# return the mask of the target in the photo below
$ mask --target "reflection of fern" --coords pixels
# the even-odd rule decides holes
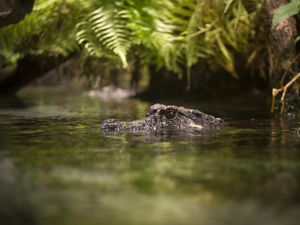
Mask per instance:
[[[119,56],[121,60],[124,67],[128,66],[127,62],[126,57],[127,52],[130,46],[130,30],[126,27],[127,19],[127,14],[125,10],[117,10],[116,8],[100,7],[91,12],[83,21],[78,24],[77,29],[78,29],[76,37],[78,42],[83,45],[89,54],[96,56],[104,55],[106,51],[109,53],[111,52]]]

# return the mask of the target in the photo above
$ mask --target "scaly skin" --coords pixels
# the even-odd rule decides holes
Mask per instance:
[[[184,108],[171,105],[169,106],[160,104],[156,104],[151,106],[147,114],[145,119],[127,122],[120,122],[116,120],[112,119],[105,120],[100,126],[103,131],[108,132],[114,132],[129,131],[133,132],[138,131],[181,131],[179,130],[189,131],[207,129],[213,129],[222,126],[223,120],[204,113],[198,110]]]

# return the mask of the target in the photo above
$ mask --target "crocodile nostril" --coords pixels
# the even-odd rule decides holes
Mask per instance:
[[[151,109],[150,107],[150,109],[146,115],[152,115],[154,114],[159,110],[155,109]]]

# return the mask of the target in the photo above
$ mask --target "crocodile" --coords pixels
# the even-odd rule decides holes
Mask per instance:
[[[127,131],[131,132],[146,131],[197,131],[205,129],[215,129],[221,127],[224,121],[220,118],[215,117],[204,113],[198,110],[179,107],[172,105],[155,104],[151,106],[144,119],[132,121],[124,122],[113,119],[107,119],[102,122],[100,126],[101,130],[105,132],[117,132]]]

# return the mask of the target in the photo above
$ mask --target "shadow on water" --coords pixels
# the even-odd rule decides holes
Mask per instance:
[[[22,98],[18,97],[20,96],[8,95],[10,96],[4,95],[0,95],[0,100],[1,110],[8,109],[15,109],[13,110],[19,109],[23,109],[31,107],[32,105],[27,102],[27,101]]]
[[[195,108],[202,109],[225,119],[227,125],[222,129],[213,131],[196,133],[164,133],[160,134],[130,133],[123,133],[116,135],[103,135],[99,128],[100,121],[109,118],[128,120],[142,118],[150,104],[136,100],[126,100],[122,102],[102,102],[98,99],[85,96],[80,93],[70,93],[66,90],[50,90],[46,88],[26,89],[20,96],[26,102],[27,107],[0,107],[0,217],[6,219],[7,224],[100,224],[141,224],[298,224],[300,217],[300,138],[297,134],[297,130],[300,126],[299,118],[288,119],[270,118],[264,108],[254,104],[234,104],[224,103],[214,104],[184,103]]]

